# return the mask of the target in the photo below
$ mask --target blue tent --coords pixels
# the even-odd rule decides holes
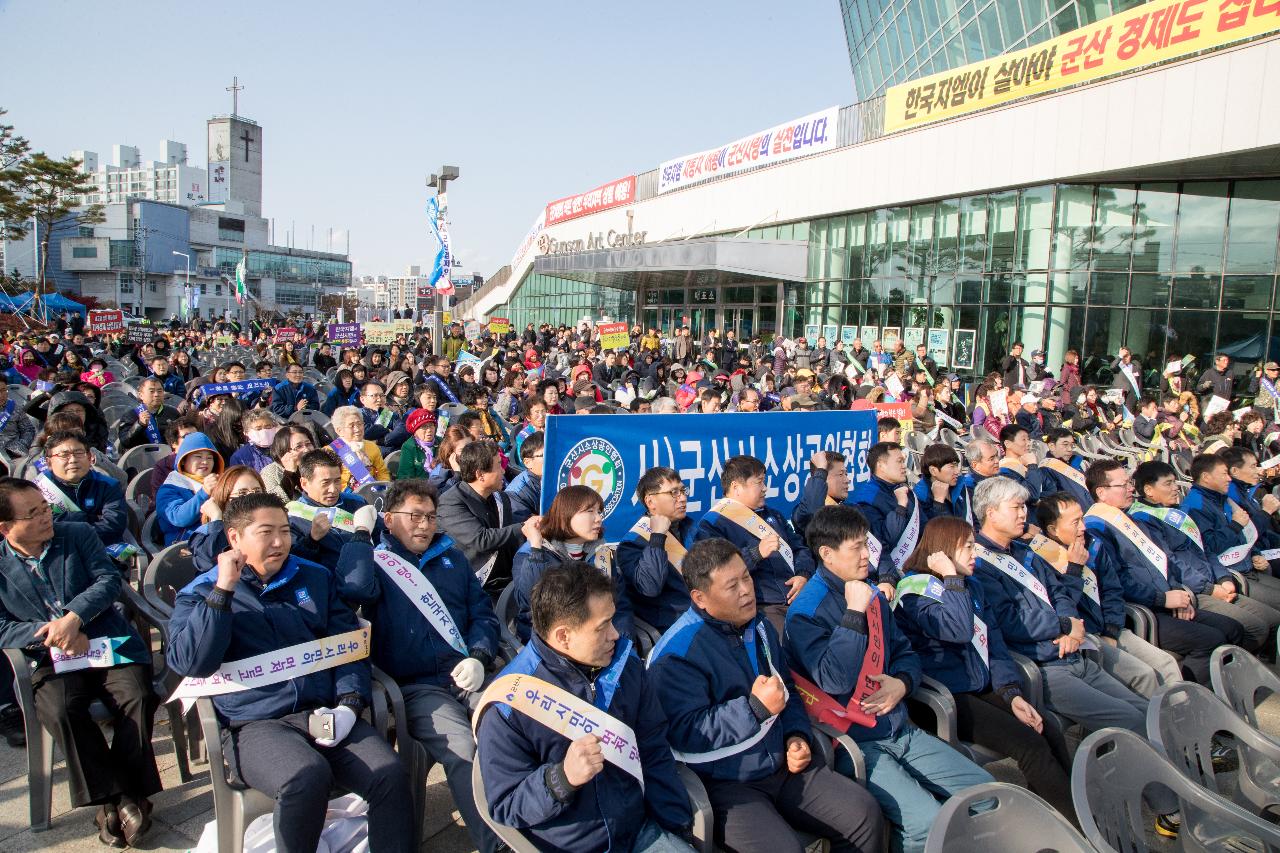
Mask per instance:
[[[88,314],[85,306],[57,293],[49,293],[42,297],[42,310],[49,316],[55,316],[65,311],[73,312],[83,316]],[[33,299],[33,293],[22,293],[14,296],[0,295],[0,311],[11,313],[30,310]]]

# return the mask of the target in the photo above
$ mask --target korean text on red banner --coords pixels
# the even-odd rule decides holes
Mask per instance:
[[[548,204],[545,211],[545,223],[547,227],[565,221],[614,207],[631,203],[634,199],[636,183],[636,177],[631,175],[603,185],[589,191],[554,201]]]
[[[123,312],[119,310],[94,310],[89,312],[89,326],[90,334],[99,334],[118,333],[123,331]]]

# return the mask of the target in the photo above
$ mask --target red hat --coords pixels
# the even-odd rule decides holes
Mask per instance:
[[[420,408],[412,411],[409,415],[406,421],[406,427],[411,434],[416,432],[420,428],[428,424],[434,424],[437,420],[436,414],[428,409]]]

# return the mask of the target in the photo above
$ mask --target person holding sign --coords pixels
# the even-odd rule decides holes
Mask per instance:
[[[31,668],[37,717],[52,732],[67,762],[72,806],[99,805],[95,819],[102,843],[120,847],[139,841],[151,826],[149,797],[162,789],[151,745],[153,717],[159,702],[150,689],[149,653],[131,625],[113,605],[120,595],[122,578],[91,526],[76,521],[54,523],[51,507],[35,484],[12,477],[0,479],[0,580],[0,647],[23,650]],[[112,712],[113,739],[109,746],[89,706],[101,698]]]
[[[866,456],[866,464],[872,476],[868,482],[860,484],[849,497],[848,502],[858,507],[867,519],[870,527],[868,541],[872,562],[870,576],[887,598],[891,600],[903,564],[915,547],[925,520],[918,500],[906,484],[906,461],[901,445],[891,441],[881,441],[871,447]]]
[[[297,499],[286,504],[293,536],[292,545],[294,553],[334,571],[338,570],[346,546],[360,527],[372,531],[376,521],[376,511],[360,496],[342,489],[342,467],[329,449],[307,451],[299,460],[298,471],[302,494]]]
[[[731,458],[725,463],[719,478],[725,497],[715,503],[699,521],[694,531],[693,542],[714,538],[726,539],[737,547],[754,580],[757,600],[765,617],[771,621],[779,632],[784,621],[786,608],[814,571],[814,562],[810,552],[782,514],[766,505],[767,483],[765,464],[754,457],[744,455]]]
[[[225,728],[225,752],[232,776],[275,799],[273,827],[276,847],[282,853],[314,853],[319,841],[332,785],[336,783],[369,802],[369,840],[372,851],[415,851],[412,797],[406,771],[395,752],[359,714],[370,700],[369,630],[340,598],[332,571],[290,554],[290,526],[283,502],[272,494],[258,493],[229,500],[222,517],[230,547],[219,556],[216,568],[197,577],[178,593],[169,625],[170,641],[166,655],[171,670],[185,677],[173,698],[210,697]]]
[[[661,631],[670,627],[689,606],[690,598],[680,570],[693,524],[686,514],[688,491],[676,469],[658,466],[647,470],[636,485],[636,499],[645,507],[645,514],[622,539],[617,549],[617,564],[626,582],[627,596],[634,608],[636,616]]]
[[[971,523],[960,517],[937,517],[926,524],[920,542],[904,566],[905,577],[899,582],[895,602],[895,620],[921,659],[924,673],[944,684],[954,698],[958,738],[1013,758],[1033,791],[1074,823],[1075,815],[1069,780],[1071,756],[1063,734],[1052,718],[1045,720],[1023,696],[1019,671],[1010,656],[998,624],[992,620],[981,584],[975,579],[974,534]]]
[[[541,851],[630,851],[634,853],[692,853],[680,836],[687,836],[694,820],[668,744],[668,724],[630,639],[620,637],[614,623],[613,583],[586,563],[572,562],[548,570],[534,587],[531,601],[535,629],[530,641],[482,695],[475,719],[481,774],[494,821],[524,830]]]
[[[303,381],[304,369],[301,364],[289,364],[285,370],[285,379],[272,388],[271,410],[283,420],[288,420],[295,412],[307,409],[314,411],[319,410],[319,401],[317,389],[309,383]]]
[[[833,851],[879,851],[884,831],[879,806],[862,786],[813,759],[813,732],[776,630],[757,608],[756,583],[737,547],[725,539],[706,539],[691,546],[681,566],[693,603],[651,651],[648,670],[670,725],[668,739],[677,760],[691,767],[705,784],[713,810],[716,842],[739,853],[798,853],[801,849],[792,826],[830,838]]]
[[[498,840],[477,812],[471,792],[471,771],[475,750],[466,703],[469,696],[478,692],[498,651],[499,626],[492,606],[466,559],[447,535],[437,532],[437,493],[425,480],[398,480],[383,498],[385,528],[376,551],[367,531],[357,532],[345,550],[339,568],[348,601],[362,605],[372,624],[373,663],[397,681],[404,695],[410,735],[424,746],[433,761],[442,763],[453,797],[475,845],[484,853],[497,850]]]
[[[390,452],[398,448],[409,437],[404,427],[404,419],[391,408],[386,406],[387,399],[385,390],[379,382],[365,382],[361,389],[360,400],[360,411],[364,424],[364,436],[379,446],[380,451]]]
[[[921,853],[941,802],[971,786],[994,781],[990,775],[949,746],[910,722],[903,700],[921,679],[922,665],[907,638],[895,624],[889,600],[868,579],[867,519],[853,506],[839,504],[819,509],[808,526],[806,540],[819,562],[816,571],[787,612],[784,646],[798,687],[804,697],[810,717],[847,732],[859,743],[867,765],[867,787],[892,825],[893,849],[911,853]],[[852,776],[852,762],[842,750],[837,759],[837,770]]]

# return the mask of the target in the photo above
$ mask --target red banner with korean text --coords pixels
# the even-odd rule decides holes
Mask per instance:
[[[546,206],[544,227],[549,227],[558,223],[634,202],[636,183],[636,177],[631,175],[608,183],[589,191],[554,201]]]
[[[123,312],[119,310],[91,310],[88,317],[90,334],[103,334],[118,333],[123,331]]]

